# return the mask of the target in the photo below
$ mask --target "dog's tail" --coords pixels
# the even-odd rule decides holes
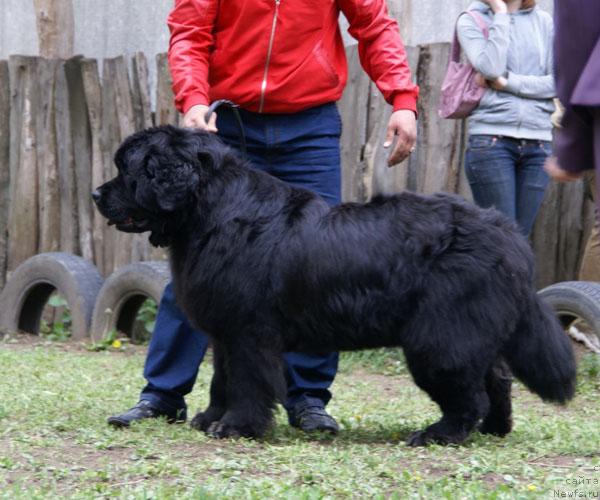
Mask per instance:
[[[576,367],[574,355],[570,340],[565,333],[558,319],[550,307],[539,298],[533,289],[530,295],[529,307],[526,307],[516,329],[503,349],[503,354],[515,375],[519,379],[531,390],[539,395],[543,400],[564,403],[573,397],[576,377]]]

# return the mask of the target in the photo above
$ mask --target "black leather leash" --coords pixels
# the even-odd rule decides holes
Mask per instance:
[[[208,124],[209,119],[216,109],[222,106],[226,106],[232,110],[235,116],[238,128],[241,146],[240,147],[241,151],[245,156],[247,153],[246,140],[245,133],[243,125],[240,114],[238,110],[239,106],[233,102],[229,100],[225,99],[220,99],[211,103],[206,113],[205,119]]]

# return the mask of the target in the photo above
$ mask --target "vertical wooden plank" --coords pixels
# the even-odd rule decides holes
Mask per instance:
[[[421,95],[419,107],[419,121],[418,128],[419,140],[417,144],[415,165],[412,178],[417,191],[427,193],[446,190],[456,191],[458,168],[460,153],[461,121],[453,120],[444,120],[439,117],[437,109],[439,101],[441,85],[445,74],[450,45],[446,43],[422,46],[417,72]]]
[[[120,141],[120,133],[117,115],[118,111],[115,104],[116,100],[116,89],[114,85],[114,66],[110,59],[104,59],[102,67],[102,118],[101,143],[104,169],[103,178],[109,179],[116,175],[117,171],[113,163],[113,156],[117,146]],[[115,270],[115,252],[117,232],[114,228],[107,228],[104,235],[104,270],[106,276]]]
[[[60,247],[61,236],[60,231],[60,193],[56,146],[55,107],[55,88],[58,63],[57,59],[46,59],[40,58],[38,72],[38,85],[44,91],[40,93],[37,127],[37,155],[39,187],[39,252],[59,251]]]
[[[25,75],[25,63],[24,58],[17,56],[12,56],[9,60],[8,64],[9,72],[9,79],[10,99],[9,104],[10,108],[9,125],[9,143],[11,146],[9,149],[9,177],[10,181],[9,188],[9,203],[12,196],[20,158],[20,147],[16,147],[21,143],[22,116],[24,95],[22,91],[23,82]]]
[[[132,75],[131,73],[133,110],[136,130],[144,129],[153,126],[153,118],[151,110],[148,63],[144,53],[138,52],[132,58]],[[136,240],[137,250],[134,246],[132,257],[135,260],[158,260],[154,254],[153,249],[149,242],[148,234],[137,236]],[[162,251],[159,255],[163,255]]]
[[[73,156],[75,165],[76,193],[80,252],[83,257],[89,260],[94,260],[92,233],[92,206],[91,193],[92,189],[91,174],[91,154],[90,127],[87,112],[81,70],[81,57],[74,57],[65,62],[65,71],[69,94],[69,106],[71,129],[71,135],[73,146]]]
[[[387,133],[387,127],[392,108],[385,101],[376,87],[372,82],[371,87],[371,96],[369,110],[369,138],[365,152],[365,160],[373,165],[366,170],[372,172],[372,194],[391,194],[400,192],[408,188],[408,174],[411,162],[416,160],[415,152],[402,163],[392,167],[387,167],[387,160],[392,148],[386,149],[382,147]],[[406,47],[408,62],[415,81],[418,64],[420,49],[416,47]],[[417,141],[421,140],[418,136]]]
[[[132,90],[133,110],[135,121],[135,126],[137,130],[145,129],[153,125],[151,106],[148,63],[144,52],[137,52],[132,58]]]
[[[459,171],[457,177],[457,181],[456,192],[464,198],[472,202],[473,198],[472,192],[468,180],[467,180],[464,166],[465,164],[465,155],[467,139],[467,123],[464,119],[461,128],[461,138],[459,158]]]
[[[143,122],[141,117],[136,119],[135,112],[132,85],[130,78],[126,59],[123,57],[115,58],[116,68],[116,86],[117,84],[116,101],[117,109],[120,109],[119,115],[120,131],[121,133],[120,142],[140,128],[135,124]],[[118,266],[145,259],[149,250],[148,239],[148,235],[144,234],[132,234],[120,233],[118,236],[118,252],[123,251],[122,260],[115,262]],[[143,102],[140,97],[140,104]]]
[[[557,282],[577,279],[577,274],[585,244],[586,220],[589,216],[584,193],[583,181],[578,181],[564,184],[551,182],[540,210],[531,236],[532,246],[536,259],[536,287],[541,288]]]
[[[4,60],[0,60],[0,289],[4,287],[6,275],[8,240],[8,228],[7,224],[8,220],[9,204],[10,165],[10,90],[8,62]]]
[[[11,109],[11,124],[18,123],[18,141],[11,140],[12,147],[19,149],[16,163],[11,166],[11,187],[8,229],[9,238],[8,243],[8,261],[7,266],[9,271],[14,270],[21,262],[35,254],[38,250],[38,189],[36,143],[36,114],[38,107],[37,58],[20,56],[14,56],[10,58],[9,67],[19,85],[14,90],[16,97],[19,101],[18,106],[20,117],[15,117]]]
[[[108,106],[110,114],[109,119],[113,121],[116,127],[109,138],[108,150],[111,162],[114,154],[122,141],[136,130],[129,76],[126,62],[123,56],[104,60],[105,76],[103,87],[111,86],[111,89],[107,89],[106,98],[103,102],[103,106]],[[117,232],[113,229],[117,233],[114,235],[113,268],[115,269],[131,262],[143,259],[148,248],[146,243],[147,235],[136,235]],[[112,177],[116,170],[114,170],[109,177]]]
[[[368,77],[361,67],[358,55],[357,45],[352,45],[346,48],[346,54],[348,62],[348,83],[338,106],[342,122],[341,151],[342,177],[342,201],[361,201],[365,199],[364,187],[362,183],[364,163],[362,159],[363,149],[367,139],[367,119],[370,83]]]
[[[59,59],[56,76],[55,99],[55,124],[57,143],[58,174],[60,190],[60,219],[61,251],[80,255],[78,214],[77,207],[77,194],[75,165],[71,132],[71,119],[69,99],[69,92],[65,69],[65,61]]]
[[[576,279],[578,269],[579,257],[584,248],[584,238],[583,215],[585,207],[584,185],[582,179],[575,182],[566,183],[561,186],[561,202],[559,208],[559,216],[560,226],[558,246],[557,277],[558,281],[564,281]]]
[[[558,254],[558,245],[560,224],[558,207],[560,203],[560,191],[561,185],[557,183],[551,183],[537,217],[531,236],[531,241],[536,260],[536,287],[541,288],[556,282],[556,266]]]
[[[82,59],[81,64],[81,70],[88,120],[90,124],[91,144],[91,185],[94,190],[109,179],[105,178],[104,154],[102,148],[102,92],[97,61],[93,59]],[[94,255],[94,261],[100,273],[106,276],[105,246],[106,221],[94,207],[92,214],[92,240]]]
[[[168,124],[179,125],[180,117],[174,105],[174,100],[172,88],[172,80],[169,68],[167,54],[163,53],[156,56],[157,74],[157,88],[156,111],[156,116],[155,121],[156,125]]]

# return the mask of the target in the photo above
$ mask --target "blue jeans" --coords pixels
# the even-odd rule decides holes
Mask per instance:
[[[543,200],[549,178],[542,166],[552,151],[551,143],[547,141],[517,139],[508,137],[488,135],[471,135],[468,140],[468,146],[465,158],[465,169],[475,202],[482,207],[494,207],[518,223],[523,234],[528,236],[532,230],[535,218]]]
[[[341,202],[340,136],[341,132],[341,121],[336,106],[332,103],[290,115],[269,115],[240,111],[246,135],[247,155],[253,166],[293,185],[310,189],[320,195],[332,206]],[[171,284],[166,287],[161,301],[145,364],[144,375],[148,383],[142,392],[140,399],[148,400],[167,411],[185,408],[184,396],[191,392],[208,345],[209,339],[205,333],[193,330],[176,304]],[[295,353],[284,354],[288,393],[285,405],[288,412],[299,403],[313,403],[325,406],[331,397],[329,389],[337,371],[338,353],[313,354]],[[239,147],[240,141],[239,134],[233,113],[229,110],[219,109],[217,124],[221,138],[234,147]]]

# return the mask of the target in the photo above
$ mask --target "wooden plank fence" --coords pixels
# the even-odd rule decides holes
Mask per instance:
[[[93,261],[104,276],[128,262],[166,258],[164,250],[151,248],[146,236],[120,233],[106,223],[92,207],[91,190],[116,174],[111,158],[121,141],[132,132],[154,125],[179,123],[180,118],[173,106],[170,77],[166,55],[160,54],[153,63],[157,69],[157,85],[154,111],[148,81],[149,63],[143,54],[137,53],[129,60],[122,56],[101,61],[76,57],[67,60],[17,56],[0,62],[0,289],[10,273],[20,262],[39,252],[60,250],[77,254]],[[388,168],[385,161],[389,152],[383,146],[390,109],[360,67],[356,47],[348,47],[349,76],[347,89],[339,105],[343,123],[342,150],[343,176],[343,198],[348,201],[364,201],[378,193],[392,193],[407,189],[422,192],[448,191],[471,197],[463,170],[464,122],[440,119],[437,114],[437,104],[450,44],[407,47],[409,63],[421,88],[416,152],[400,166]],[[538,286],[575,278],[580,264],[582,249],[593,219],[591,204],[583,197],[583,185],[579,182],[566,185],[551,185],[531,240],[538,260]]]

